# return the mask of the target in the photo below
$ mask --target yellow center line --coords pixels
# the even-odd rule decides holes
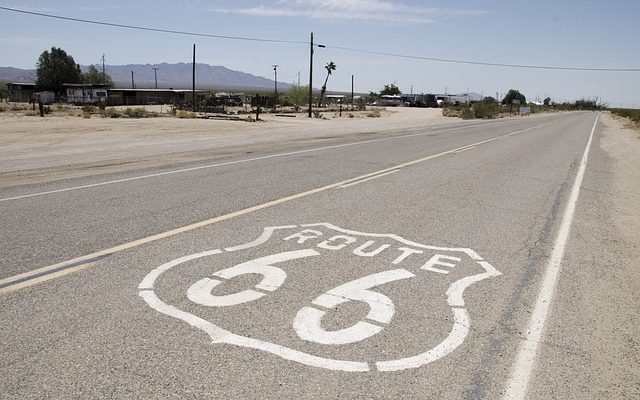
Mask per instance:
[[[342,189],[346,188],[363,183],[389,175],[400,171],[400,169],[396,169],[391,171],[386,172],[376,175],[360,180],[343,185],[338,188]]]
[[[421,163],[466,149],[495,141],[514,134],[523,133],[548,125],[548,122],[540,125],[513,132],[493,138],[484,140],[433,155],[425,157],[331,184],[243,209],[234,212],[156,234],[68,260],[47,266],[31,271],[6,278],[0,280],[0,294],[21,289],[42,282],[82,270],[95,263],[97,259],[177,235],[261,210],[336,188],[367,179],[385,175],[406,167]],[[18,281],[14,284],[10,283]]]

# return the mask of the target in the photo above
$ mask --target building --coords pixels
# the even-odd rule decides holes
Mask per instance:
[[[107,91],[108,93],[108,86],[100,84],[64,84],[63,86],[65,91],[67,102],[73,104],[89,104],[106,103],[108,98]]]
[[[108,92],[108,99],[107,104],[111,106],[130,105],[174,104],[192,104],[192,90],[188,89],[110,89]],[[196,90],[196,99],[199,104],[205,100],[208,95],[209,91]]]
[[[7,85],[8,97],[9,102],[29,102],[33,100],[35,92],[35,83],[8,83]]]
[[[399,95],[382,95],[381,97],[380,95],[379,105],[386,106],[399,106],[403,104],[402,101],[402,97]]]

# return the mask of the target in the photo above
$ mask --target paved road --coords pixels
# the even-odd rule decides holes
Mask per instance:
[[[329,140],[325,143],[196,163],[179,167],[128,172],[0,190],[0,317],[0,398],[17,398],[427,398],[431,399],[560,398],[638,398],[637,285],[629,284],[629,258],[614,226],[614,168],[601,143],[608,122],[589,112],[470,124]]]

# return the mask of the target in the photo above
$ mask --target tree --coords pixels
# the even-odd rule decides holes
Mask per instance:
[[[519,100],[520,104],[526,104],[526,99],[524,95],[522,94],[517,90],[511,89],[502,100],[502,104],[513,104],[513,100]]]
[[[90,65],[85,73],[82,73],[82,83],[93,84],[103,84],[108,86],[112,88],[114,84],[111,77],[107,73],[104,74],[100,71],[93,65]]]
[[[327,70],[327,75],[324,83],[321,89],[320,99],[319,100],[318,107],[320,107],[322,103],[324,95],[326,91],[326,87],[328,80],[329,76],[333,73],[332,72],[336,70],[336,64],[332,61],[323,67]]]
[[[63,83],[81,83],[82,79],[81,73],[79,65],[75,63],[74,59],[61,48],[52,47],[50,52],[45,50],[40,56],[36,65],[37,70],[36,72],[37,76],[36,85],[37,90],[45,90],[53,92],[60,95],[64,93]]]
[[[482,101],[483,103],[492,104],[497,103],[497,100],[491,96],[486,96],[488,97],[484,97]]]
[[[551,102],[551,98],[550,97],[546,97],[548,98],[545,98],[543,103],[545,106],[549,106]]]
[[[401,93],[400,89],[394,84],[388,84],[390,85],[386,85],[383,87],[385,88],[380,91],[380,95],[400,95]]]
[[[302,104],[306,104],[308,101],[308,96],[309,90],[308,86],[304,85],[298,85],[294,83],[289,88],[287,92],[287,96],[292,103],[297,107],[301,106]]]

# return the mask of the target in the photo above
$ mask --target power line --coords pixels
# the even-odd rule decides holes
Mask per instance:
[[[315,47],[324,47],[338,50],[391,57],[419,60],[438,62],[510,68],[551,70],[581,71],[614,72],[640,72],[640,68],[608,68],[574,67],[519,64],[497,63],[453,59],[437,58],[369,50],[327,45],[315,45]],[[308,42],[288,40],[267,39],[210,34],[148,27],[121,24],[76,18],[36,12],[0,6],[0,10],[63,20],[106,26],[146,31],[192,36],[234,40],[273,43],[300,44],[308,44]]]
[[[0,6],[1,11],[2,10],[50,18],[78,22],[106,26],[139,30],[174,34],[192,36],[236,40],[260,42],[273,43],[302,44],[308,44],[308,42],[285,40],[266,39],[246,37],[231,36],[210,34],[194,32],[182,31],[165,29],[122,24],[91,20],[70,17],[55,15],[23,10]]]
[[[326,45],[326,48],[369,54],[393,57],[411,59],[431,61],[438,62],[488,66],[515,68],[537,69],[558,70],[581,71],[594,71],[625,72],[640,72],[640,68],[602,68],[580,67],[547,66],[541,65],[510,64],[502,63],[494,63],[462,60],[437,58],[409,55],[359,49],[337,46]]]

